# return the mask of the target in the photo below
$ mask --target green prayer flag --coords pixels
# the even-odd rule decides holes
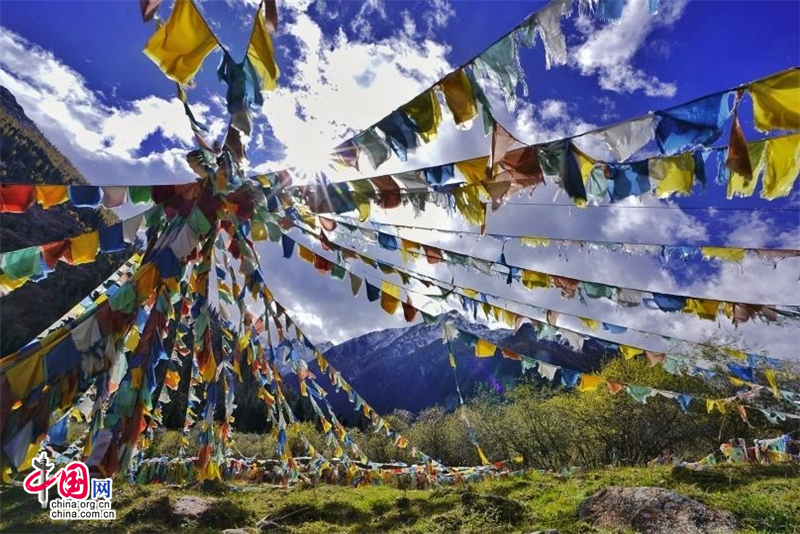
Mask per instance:
[[[130,201],[134,204],[139,204],[150,203],[153,201],[152,192],[152,186],[129,186],[128,190],[129,194]]]
[[[112,310],[119,311],[126,313],[132,313],[135,308],[137,294],[134,284],[129,283],[125,284],[117,291],[113,295],[109,296],[109,304]]]
[[[346,272],[346,270],[341,265],[334,263],[331,272],[331,276],[340,280],[344,279]]]
[[[42,274],[41,255],[39,247],[29,247],[23,249],[7,252],[0,255],[0,268],[8,278],[13,279],[28,278]]]
[[[199,209],[195,207],[189,216],[187,223],[189,227],[196,236],[203,236],[212,228],[210,223]]]
[[[626,388],[626,392],[640,404],[646,404],[648,398],[652,393],[652,389],[648,387],[643,386],[631,385],[627,385]]]

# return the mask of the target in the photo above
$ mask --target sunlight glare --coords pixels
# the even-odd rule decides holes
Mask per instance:
[[[319,178],[323,175],[329,175],[333,170],[331,148],[335,143],[327,139],[320,137],[313,137],[315,138],[305,140],[301,143],[289,145],[286,150],[286,164],[296,171],[295,176],[303,183],[307,183]]]

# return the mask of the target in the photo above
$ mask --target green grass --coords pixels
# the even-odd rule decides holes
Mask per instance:
[[[175,532],[217,532],[225,528],[254,527],[261,518],[268,518],[281,528],[276,531],[289,533],[366,532],[427,533],[432,532],[498,533],[558,529],[561,533],[598,532],[578,519],[576,509],[582,500],[605,486],[660,486],[696,499],[710,506],[730,511],[736,517],[743,532],[800,532],[800,473],[796,465],[742,467],[722,466],[707,472],[672,471],[668,468],[612,468],[560,477],[532,472],[521,476],[430,490],[400,490],[388,487],[348,488],[325,486],[289,490],[259,486],[239,486],[240,491],[225,491],[223,487],[181,489],[155,486],[136,486],[115,482],[113,503],[118,519],[115,523],[89,522],[51,522],[34,498],[15,488],[4,488],[0,497],[0,529],[5,532]],[[170,512],[171,502],[183,495],[195,495],[214,500],[212,507],[198,519],[180,523]]]

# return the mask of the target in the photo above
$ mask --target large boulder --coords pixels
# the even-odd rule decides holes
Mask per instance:
[[[627,528],[650,534],[727,534],[736,532],[736,522],[732,515],[723,511],[712,509],[695,500],[688,498],[666,489],[654,487],[638,487],[628,488],[611,486],[599,491],[582,502],[578,509],[579,516],[585,521],[599,528],[619,529]]]
[[[183,519],[198,519],[211,508],[213,501],[207,499],[191,496],[184,496],[175,500],[172,506],[172,512],[174,516]]]

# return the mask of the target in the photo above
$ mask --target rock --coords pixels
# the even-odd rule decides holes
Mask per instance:
[[[628,488],[611,486],[599,491],[582,502],[578,508],[578,515],[584,520],[599,528],[617,529],[630,528],[638,532],[645,532],[649,534],[727,534],[736,532],[736,520],[728,512],[712,509],[695,500],[688,498],[666,489],[654,487],[638,487]]]
[[[253,534],[257,530],[250,528],[233,528],[229,529],[222,530],[221,534]]]
[[[176,499],[172,506],[172,511],[174,515],[182,518],[197,519],[212,506],[213,501],[206,499],[191,496],[187,496]]]

